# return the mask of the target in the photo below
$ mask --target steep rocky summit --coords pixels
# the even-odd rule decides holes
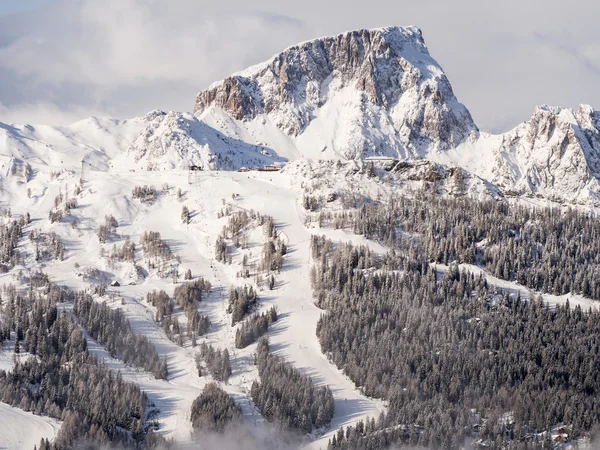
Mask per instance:
[[[378,155],[408,157],[426,156],[431,150],[443,150],[457,146],[477,129],[467,109],[457,101],[450,84],[441,68],[429,54],[420,30],[414,27],[394,27],[372,30],[360,30],[306,42],[289,48],[268,61],[214,84],[197,95],[194,113],[201,118],[210,115],[210,110],[215,107],[225,111],[237,121],[271,123],[288,136],[303,145],[329,149],[347,158],[352,158]]]
[[[598,201],[600,170],[600,114],[588,105],[581,105],[576,111],[543,105],[535,109],[533,116],[529,121],[502,135],[500,145],[495,151],[497,156],[494,171],[494,181],[525,193],[530,192],[559,200],[584,200],[590,197]]]

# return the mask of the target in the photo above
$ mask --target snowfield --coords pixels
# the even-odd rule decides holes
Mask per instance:
[[[256,346],[252,345],[242,350],[235,349],[235,329],[227,312],[227,292],[230,286],[253,282],[237,278],[236,274],[240,269],[241,252],[235,253],[231,266],[214,261],[214,243],[227,219],[217,217],[217,213],[229,205],[235,210],[253,210],[274,217],[276,226],[290,249],[280,274],[275,274],[276,283],[274,291],[259,289],[260,311],[276,304],[281,318],[270,327],[269,336],[273,350],[313,379],[317,386],[330,385],[334,395],[336,412],[330,430],[319,430],[314,436],[306,436],[306,446],[321,449],[339,427],[353,424],[366,416],[377,417],[384,407],[382,402],[365,397],[346,376],[321,353],[315,330],[321,311],[314,305],[310,283],[310,230],[304,226],[305,217],[300,203],[301,185],[296,174],[257,172],[198,172],[190,174],[186,171],[157,172],[103,171],[85,170],[83,190],[78,196],[78,206],[60,223],[50,224],[47,212],[54,207],[55,197],[61,192],[70,198],[80,175],[74,160],[71,168],[53,180],[46,176],[45,167],[33,165],[35,176],[26,186],[13,177],[3,180],[3,201],[18,198],[19,202],[11,202],[13,216],[30,212],[33,222],[26,228],[25,235],[32,229],[57,232],[66,246],[64,261],[34,261],[34,249],[28,239],[23,239],[19,250],[25,258],[21,266],[0,278],[0,284],[13,283],[18,286],[20,278],[29,271],[43,269],[55,283],[82,290],[92,283],[119,281],[121,287],[110,287],[106,296],[98,300],[125,311],[135,332],[145,334],[156,347],[161,358],[167,357],[169,373],[168,381],[158,380],[142,370],[129,367],[110,357],[104,348],[88,336],[90,350],[127,380],[138,383],[158,410],[155,418],[159,423],[159,432],[181,443],[191,442],[190,408],[193,401],[211,377],[198,377],[194,358],[200,348],[192,348],[188,339],[183,348],[170,341],[158,323],[154,321],[154,309],[144,298],[149,291],[163,289],[171,295],[175,286],[172,277],[162,278],[157,271],[146,266],[140,248],[135,263],[142,267],[145,274],[131,285],[131,265],[120,263],[111,264],[106,257],[100,257],[101,246],[109,253],[114,244],[121,245],[127,237],[137,244],[144,231],[158,231],[176,256],[172,263],[178,270],[182,281],[184,271],[190,268],[194,277],[202,276],[213,284],[213,291],[198,309],[212,321],[210,334],[197,340],[199,344],[205,341],[230,352],[233,372],[228,384],[221,385],[242,407],[248,423],[253,427],[264,428],[264,420],[248,398],[251,384],[258,376],[252,355]],[[119,226],[106,244],[99,244],[96,231],[110,213],[117,219]],[[156,186],[158,193],[154,203],[146,203],[131,198],[133,187],[146,184]],[[259,258],[262,246],[262,231],[250,232],[249,251],[253,258]],[[8,348],[0,358],[2,369],[12,368],[12,353]],[[179,220],[183,205],[190,209],[191,222],[186,226]],[[36,194],[28,198],[25,191],[28,187]],[[360,237],[347,235],[349,240],[363,241]],[[179,199],[176,192],[180,189],[184,195]]]
[[[47,439],[52,440],[58,431],[60,426],[60,422],[56,420],[46,417],[37,416],[30,412],[25,412],[19,409],[0,402],[0,449],[32,449],[39,444],[41,439]]]
[[[322,312],[314,305],[310,281],[310,236],[324,234],[334,241],[366,245],[380,255],[387,250],[382,245],[345,231],[322,228],[308,220],[301,203],[304,187],[312,184],[325,192],[342,187],[367,195],[385,198],[391,189],[397,189],[392,180],[385,184],[376,178],[369,181],[360,175],[327,178],[328,166],[293,163],[280,172],[181,171],[146,172],[123,164],[102,172],[85,167],[83,188],[77,196],[78,204],[61,222],[49,223],[48,212],[55,207],[55,197],[61,193],[70,199],[80,176],[79,155],[75,152],[70,160],[63,156],[64,170],[57,176],[51,176],[54,167],[32,163],[33,176],[26,184],[17,174],[3,178],[0,198],[5,206],[11,205],[13,217],[30,212],[33,222],[25,229],[25,236],[33,229],[58,233],[66,247],[64,260],[35,262],[33,244],[24,238],[19,249],[23,258],[22,265],[0,277],[0,284],[18,283],[28,271],[43,269],[54,282],[76,289],[87,289],[91,284],[119,282],[121,287],[109,287],[108,294],[98,300],[123,309],[135,332],[146,335],[156,347],[161,358],[167,357],[169,380],[158,380],[142,370],[130,367],[111,357],[103,347],[88,336],[89,349],[113,369],[121,372],[126,380],[139,384],[155,407],[154,419],[158,422],[158,431],[179,443],[191,443],[190,407],[193,401],[211,377],[198,377],[194,358],[200,348],[193,348],[188,340],[182,348],[170,341],[159,324],[154,321],[155,310],[144,298],[149,291],[164,289],[171,296],[176,285],[170,273],[177,269],[181,283],[183,273],[190,268],[194,277],[203,277],[213,285],[212,293],[199,305],[199,311],[210,318],[212,325],[208,335],[197,340],[231,352],[233,374],[228,383],[220,385],[242,406],[246,422],[257,431],[264,429],[265,421],[249,399],[250,385],[259,376],[252,360],[255,344],[241,350],[235,349],[235,327],[231,327],[231,316],[226,312],[228,287],[254,282],[237,277],[244,251],[234,249],[232,265],[215,262],[214,243],[228,219],[218,217],[221,211],[254,211],[271,216],[289,250],[272,292],[264,286],[259,287],[260,311],[276,306],[281,318],[268,330],[272,350],[311,377],[317,386],[329,385],[335,398],[335,415],[329,428],[305,437],[303,447],[322,449],[340,426],[347,426],[367,417],[376,417],[386,408],[382,401],[365,397],[344,374],[322,354],[316,335],[316,324]],[[100,255],[102,247],[108,253],[128,239],[137,244],[145,231],[158,231],[174,253],[174,258],[163,268],[150,268],[138,246],[135,264],[114,262]],[[34,420],[51,437],[59,424],[5,407],[0,414],[14,420]],[[100,243],[95,233],[106,215],[113,215],[120,226],[104,245]],[[249,230],[248,254],[251,260],[259,258],[263,243],[262,230]],[[157,190],[155,201],[145,202],[132,198],[133,188],[152,184]],[[529,292],[516,284],[496,279],[486,274],[490,283],[528,297]],[[543,296],[550,303],[564,302],[569,297],[572,305],[595,306],[594,302],[571,296]],[[12,353],[8,347],[0,357],[0,368],[7,370],[12,367]],[[180,216],[183,205],[190,210],[190,224],[183,224]],[[180,321],[185,324],[185,317],[178,311]],[[482,269],[469,266],[476,274]]]
[[[316,335],[316,324],[322,312],[314,305],[310,281],[310,239],[312,234],[324,234],[334,241],[366,245],[380,255],[386,251],[385,246],[341,230],[322,228],[309,220],[302,206],[302,195],[306,186],[313,186],[325,193],[342,188],[365,195],[384,198],[394,189],[401,188],[392,180],[369,179],[343,166],[338,169],[325,164],[291,163],[281,172],[184,171],[178,170],[147,172],[123,163],[106,164],[107,171],[84,166],[82,191],[75,196],[74,191],[80,177],[80,153],[74,151],[69,159],[62,155],[62,169],[31,161],[33,175],[26,183],[18,173],[3,177],[0,200],[17,217],[29,211],[33,222],[25,228],[25,237],[33,229],[58,233],[65,246],[65,260],[35,261],[33,243],[23,238],[19,250],[22,256],[21,266],[0,277],[0,284],[12,283],[23,288],[20,280],[30,271],[41,269],[56,283],[83,290],[93,284],[119,282],[120,287],[109,287],[107,295],[97,300],[124,310],[135,332],[146,335],[155,346],[161,358],[167,357],[169,380],[158,380],[142,370],[130,367],[111,357],[103,347],[88,336],[90,350],[127,380],[139,384],[156,410],[152,415],[158,424],[158,432],[183,444],[191,442],[190,408],[193,401],[210,380],[210,376],[199,377],[193,359],[200,348],[193,348],[189,340],[181,347],[170,341],[155,319],[155,309],[145,299],[147,292],[163,289],[171,295],[176,285],[171,273],[178,271],[180,283],[189,268],[194,277],[203,277],[213,285],[212,293],[199,305],[199,311],[210,318],[212,325],[209,334],[197,340],[230,351],[233,373],[228,383],[220,385],[242,406],[246,422],[259,433],[266,428],[265,421],[249,399],[250,385],[259,376],[253,361],[254,344],[242,350],[235,349],[235,327],[231,327],[231,316],[226,312],[228,287],[253,283],[255,278],[243,279],[237,277],[244,252],[253,260],[259,259],[264,240],[261,229],[249,230],[248,251],[234,249],[232,265],[215,262],[215,241],[228,219],[218,215],[223,211],[254,211],[274,217],[277,229],[289,250],[272,292],[265,285],[259,287],[260,311],[277,306],[280,319],[271,326],[269,334],[272,350],[311,377],[317,386],[330,385],[335,399],[335,414],[330,427],[304,437],[303,448],[325,448],[328,441],[340,426],[347,426],[367,417],[377,417],[385,408],[384,402],[364,396],[344,374],[333,365],[321,351]],[[150,267],[138,245],[135,264],[115,262],[101,256],[102,247],[107,254],[130,238],[136,245],[145,231],[158,231],[171,248],[174,258],[162,267]],[[33,420],[43,433],[51,438],[59,425],[5,406],[0,412],[8,421]],[[76,197],[78,205],[59,222],[51,223],[47,213],[55,207],[55,197],[62,193],[65,199]],[[104,245],[99,242],[96,232],[107,216],[112,214],[120,225]],[[133,188],[144,185],[155,186],[157,193],[154,201],[146,202],[132,198]],[[553,297],[544,295],[544,300],[553,303],[564,302],[568,297],[572,305],[595,306],[595,302],[571,296]],[[513,283],[495,279],[486,273],[490,283],[528,297],[529,291]],[[12,367],[12,353],[8,347],[0,357],[0,368],[7,370]],[[190,224],[183,224],[180,218],[183,205],[190,210]],[[5,445],[9,448],[16,442],[11,436]],[[175,313],[183,324],[186,319],[180,311]],[[482,269],[469,266],[476,274]]]

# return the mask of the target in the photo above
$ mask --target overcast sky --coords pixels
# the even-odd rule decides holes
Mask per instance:
[[[460,101],[468,107],[480,128],[486,131],[504,131],[529,118],[535,106],[542,103],[570,107],[586,102],[600,109],[600,38],[596,23],[600,10],[600,2],[593,0],[556,1],[518,0],[491,1],[479,0],[413,0],[409,1],[389,0],[347,1],[335,0],[230,0],[226,1],[180,0],[0,0],[0,121],[11,122],[63,124],[93,115],[133,118],[155,108],[191,111],[197,91],[235,71],[268,58],[282,49],[299,41],[352,29],[396,25],[416,25],[421,28],[431,54],[444,68]]]

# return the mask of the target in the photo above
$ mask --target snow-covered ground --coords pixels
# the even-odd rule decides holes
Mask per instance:
[[[0,450],[5,449],[32,449],[39,444],[41,439],[47,439],[52,440],[58,431],[61,422],[47,417],[37,416],[32,413],[23,411],[19,409],[0,402]]]
[[[111,288],[102,301],[123,309],[136,332],[145,334],[155,345],[161,357],[167,356],[169,374],[168,381],[157,380],[144,371],[128,367],[110,357],[102,346],[90,339],[90,349],[113,368],[122,372],[125,379],[138,383],[159,410],[157,417],[161,433],[182,443],[189,441],[191,432],[190,413],[191,404],[209,379],[197,375],[194,358],[199,349],[186,342],[183,348],[170,341],[160,326],[154,320],[154,309],[144,298],[153,289],[163,289],[172,295],[175,285],[172,277],[161,278],[155,269],[148,268],[139,245],[135,262],[147,272],[135,285],[129,285],[133,265],[124,263],[111,264],[106,257],[100,257],[101,246],[109,253],[114,245],[121,246],[127,237],[137,244],[144,231],[159,231],[177,258],[170,262],[178,267],[181,281],[185,271],[190,268],[194,277],[202,276],[213,284],[213,291],[198,309],[212,321],[210,334],[198,340],[199,344],[206,340],[219,348],[228,348],[232,358],[233,375],[224,388],[242,405],[247,422],[253,427],[263,428],[264,421],[248,397],[251,384],[258,376],[252,357],[256,345],[240,350],[235,349],[235,328],[231,327],[231,316],[226,313],[228,288],[253,281],[237,278],[242,252],[236,249],[232,266],[214,261],[214,244],[228,218],[218,218],[218,213],[228,205],[235,210],[252,210],[272,216],[289,250],[272,292],[265,287],[259,289],[261,311],[276,304],[281,318],[269,330],[272,349],[314,380],[316,385],[329,385],[334,393],[336,411],[330,430],[321,430],[305,440],[310,448],[323,448],[336,428],[353,424],[366,416],[377,417],[384,408],[382,402],[367,398],[356,389],[353,383],[322,354],[316,335],[316,324],[322,312],[314,305],[310,283],[310,235],[314,231],[304,226],[305,217],[300,204],[302,188],[295,174],[258,172],[199,172],[189,175],[187,171],[155,172],[130,172],[128,167],[113,168],[111,172],[86,170],[83,191],[77,196],[78,206],[60,223],[49,223],[48,214],[60,192],[70,199],[80,174],[74,169],[53,179],[47,176],[47,169],[34,165],[35,177],[25,185],[9,177],[5,181],[0,199],[5,206],[10,199],[13,215],[31,213],[32,223],[24,230],[54,231],[60,235],[66,248],[64,261],[36,262],[33,258],[34,249],[29,239],[23,239],[19,248],[24,260],[20,267],[0,277],[0,284],[14,283],[19,286],[21,276],[31,270],[41,268],[56,283],[78,289],[86,288],[94,280],[119,281],[122,287]],[[112,214],[120,225],[105,245],[100,244],[95,232],[106,216]],[[132,199],[133,187],[146,184],[156,186],[158,193],[155,203],[145,203]],[[263,243],[261,232],[249,232],[249,252],[251,259],[259,259]],[[2,368],[9,369],[12,365],[12,353],[8,348],[0,358]],[[190,209],[191,221],[187,226],[179,219],[183,205]],[[348,239],[360,244],[362,238],[345,234]],[[26,196],[26,188],[31,188],[32,195]],[[180,199],[176,193],[180,188],[183,194]]]
[[[238,279],[243,253],[256,262],[259,258],[264,241],[260,230],[250,230],[248,250],[234,250],[232,265],[215,262],[215,240],[228,220],[218,214],[225,209],[252,210],[272,216],[289,250],[272,292],[259,286],[260,311],[276,305],[280,318],[268,331],[272,349],[320,385],[329,385],[333,392],[336,410],[330,429],[318,431],[305,439],[305,447],[324,448],[334,432],[341,426],[348,426],[367,416],[376,417],[385,409],[383,402],[365,397],[344,374],[322,355],[316,335],[316,324],[322,312],[314,305],[310,281],[310,239],[312,234],[324,234],[333,240],[367,245],[381,255],[386,247],[345,231],[320,228],[313,221],[308,224],[301,202],[305,187],[310,187],[322,195],[342,190],[384,199],[398,186],[393,179],[367,178],[361,174],[360,163],[312,165],[305,161],[292,162],[281,172],[182,171],[178,170],[146,172],[123,151],[143,126],[141,120],[118,123],[102,120],[88,120],[64,129],[8,127],[5,145],[11,148],[0,161],[4,166],[0,189],[0,208],[12,208],[12,218],[29,212],[32,219],[19,246],[21,265],[0,277],[0,285],[9,283],[24,288],[23,277],[28,271],[42,269],[56,283],[76,289],[88,288],[94,282],[120,282],[101,300],[124,310],[135,331],[148,337],[168,363],[168,380],[157,380],[144,371],[129,367],[111,357],[102,346],[90,339],[90,349],[126,379],[139,384],[159,411],[156,416],[160,433],[183,444],[191,440],[190,406],[210,377],[198,377],[194,357],[199,350],[187,342],[181,347],[170,341],[160,326],[154,320],[155,310],[145,299],[147,292],[162,289],[171,295],[176,285],[172,276],[161,276],[158,270],[149,266],[137,244],[145,231],[158,231],[176,256],[168,264],[170,270],[178,270],[180,282],[189,268],[194,277],[203,277],[213,284],[212,293],[199,305],[199,311],[210,318],[212,325],[208,335],[198,340],[229,351],[232,359],[233,376],[223,387],[242,406],[247,423],[254,429],[264,429],[264,420],[249,399],[250,386],[258,376],[253,360],[254,344],[243,350],[235,350],[235,329],[227,312],[227,290],[232,286],[253,283],[254,279]],[[64,261],[34,261],[35,247],[27,236],[34,229],[59,234],[65,246]],[[128,237],[138,246],[135,263],[110,262],[100,251],[110,253],[114,245],[121,246]],[[61,222],[51,223],[48,216],[60,194],[65,200],[76,197],[77,205]],[[96,232],[107,216],[112,214],[120,225],[104,245],[99,242]],[[152,184],[157,190],[156,200],[145,203],[131,197],[133,188]],[[544,300],[553,303],[565,302],[568,297],[572,305],[595,306],[594,302],[575,296],[545,296]],[[486,273],[489,283],[529,296],[528,290],[513,283],[495,279]],[[0,356],[0,369],[9,370],[12,366],[12,351],[8,346]],[[0,408],[0,422],[7,423],[18,413],[6,411]],[[180,217],[183,205],[190,209],[190,224],[183,224]],[[75,193],[81,174],[81,158],[85,158],[81,193]],[[82,135],[94,136],[94,144],[88,147]],[[478,274],[480,268],[466,267]],[[106,131],[115,126],[119,133]],[[180,311],[177,318],[186,323]]]

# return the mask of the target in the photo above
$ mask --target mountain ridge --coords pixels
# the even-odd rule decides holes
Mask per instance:
[[[557,202],[600,204],[600,115],[590,105],[580,105],[577,110],[543,105],[536,107],[531,117],[508,132],[493,135],[479,130],[466,107],[458,101],[442,68],[430,55],[420,29],[412,26],[354,30],[293,45],[266,61],[212,84],[197,95],[193,114],[156,111],[129,121],[91,118],[68,127],[39,127],[7,125],[1,128],[0,154],[16,160],[37,160],[60,168],[63,152],[77,152],[95,171],[126,167],[132,170],[173,170],[195,165],[211,170],[234,170],[304,159],[363,159],[376,156],[406,161],[428,160],[448,168],[461,167],[465,177],[486,180],[506,195],[540,197]]]
[[[477,129],[467,109],[457,101],[450,84],[442,69],[430,55],[418,27],[389,27],[370,30],[349,31],[336,36],[317,39],[290,47],[269,60],[218,82],[198,94],[193,113],[200,117],[212,106],[221,108],[240,121],[260,120],[267,116],[279,129],[292,138],[305,134],[315,120],[329,124],[329,117],[322,118],[328,103],[343,103],[350,116],[341,119],[341,125],[347,128],[337,139],[322,138],[323,143],[349,159],[373,155],[397,156],[405,157],[426,156],[428,147],[443,149],[455,146]],[[378,134],[373,129],[383,132]]]

